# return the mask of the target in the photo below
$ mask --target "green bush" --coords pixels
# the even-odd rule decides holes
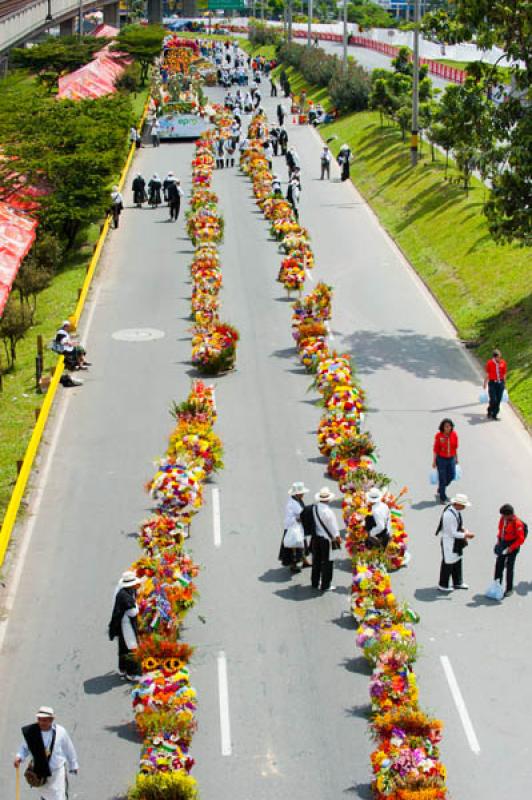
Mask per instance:
[[[349,63],[347,71],[338,68],[330,82],[328,89],[331,100],[335,108],[342,113],[352,111],[361,111],[367,109],[370,90],[370,80],[367,72],[359,66]]]
[[[249,26],[248,36],[249,40],[254,46],[271,45],[277,45],[280,40],[280,35],[279,30],[256,21]]]

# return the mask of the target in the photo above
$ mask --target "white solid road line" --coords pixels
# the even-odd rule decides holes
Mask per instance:
[[[454,701],[456,706],[471,750],[477,755],[480,753],[480,746],[468,712],[449,658],[443,654],[440,658],[449,686]]]
[[[219,548],[221,545],[221,527],[220,504],[220,496],[218,487],[212,487],[212,504],[213,526],[213,535],[215,547]]]
[[[227,665],[225,653],[223,651],[218,654],[217,660],[218,674],[219,702],[221,738],[221,751],[223,756],[228,756],[232,755],[232,749],[230,725],[228,688],[227,673]]]

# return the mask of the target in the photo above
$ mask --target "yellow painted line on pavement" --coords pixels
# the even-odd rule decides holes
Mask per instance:
[[[64,359],[61,355],[58,361],[23,459],[22,465],[9,502],[0,532],[0,566],[2,566],[23,496],[26,489],[33,465],[64,368]],[[91,259],[74,313],[71,317],[77,326],[83,310],[94,275],[96,271],[110,223],[110,218],[108,215],[105,220]],[[136,149],[136,145],[132,143],[119,180],[119,190],[122,189]],[[142,129],[148,111],[149,97],[145,105],[138,127]]]

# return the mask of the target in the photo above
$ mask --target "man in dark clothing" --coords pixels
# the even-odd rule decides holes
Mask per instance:
[[[288,136],[287,132],[283,126],[281,126],[279,132],[279,137],[278,135],[279,143],[281,150],[281,155],[286,157],[287,153],[288,143]]]
[[[167,190],[168,202],[170,213],[170,221],[177,221],[180,211],[181,196],[183,195],[183,191],[180,186],[180,181],[176,179],[169,184]]]
[[[283,108],[281,104],[279,103],[277,107],[277,116],[279,124],[279,127],[282,127],[284,123],[285,113]]]
[[[123,573],[115,593],[113,610],[108,629],[110,641],[118,637],[118,666],[120,675],[131,681],[137,681],[138,666],[134,655],[137,645],[136,617],[138,613],[136,601],[136,590],[140,583],[135,573],[130,571]]]

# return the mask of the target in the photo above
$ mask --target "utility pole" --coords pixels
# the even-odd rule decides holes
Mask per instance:
[[[346,73],[347,69],[347,45],[348,41],[347,24],[347,0],[343,0],[343,68]]]
[[[80,39],[83,35],[83,0],[79,0],[78,16],[79,18],[79,37]]]
[[[263,23],[265,19],[265,0],[261,0],[261,19]]]
[[[255,18],[256,6],[256,0],[252,0],[252,18]]]
[[[288,17],[288,42],[291,43],[292,41],[292,0],[288,0],[288,7],[287,11]]]
[[[313,5],[313,0],[308,0],[308,17],[307,40],[307,44],[310,49],[312,45],[312,27]]]
[[[412,121],[411,144],[410,150],[411,154],[411,165],[416,166],[418,159],[418,122],[419,100],[419,35],[420,13],[420,0],[415,0],[414,7],[414,26],[413,61],[412,107]]]

